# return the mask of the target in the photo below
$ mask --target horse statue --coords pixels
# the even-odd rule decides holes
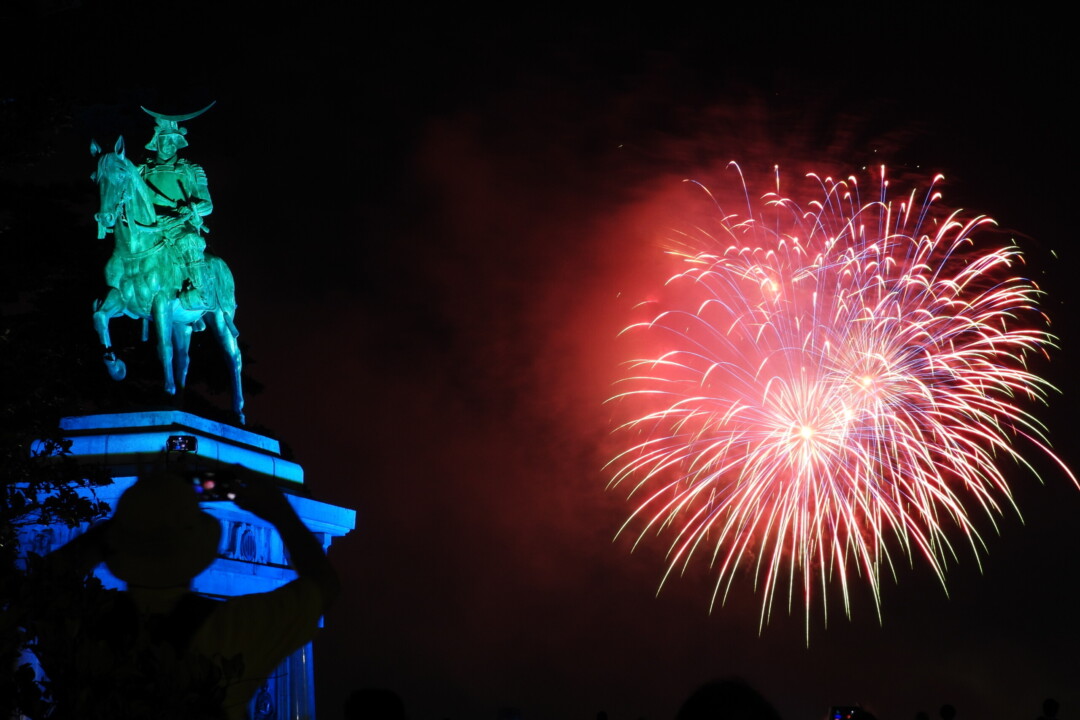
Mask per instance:
[[[104,348],[104,362],[113,380],[123,380],[127,368],[112,346],[109,331],[110,320],[121,315],[154,323],[158,353],[164,372],[164,390],[171,396],[184,388],[188,369],[191,333],[210,325],[218,336],[232,372],[233,410],[240,424],[244,423],[241,371],[242,363],[237,341],[238,333],[234,320],[237,305],[232,273],[224,261],[208,253],[204,254],[205,268],[204,306],[193,307],[181,302],[181,293],[185,286],[184,259],[168,241],[152,199],[153,189],[145,182],[138,169],[125,155],[123,137],[119,137],[112,153],[103,154],[95,142],[91,146],[92,155],[99,156],[97,170],[92,176],[100,189],[100,206],[96,216],[99,240],[111,232],[115,239],[114,251],[106,265],[105,274],[108,291],[104,299],[94,303],[93,323]]]

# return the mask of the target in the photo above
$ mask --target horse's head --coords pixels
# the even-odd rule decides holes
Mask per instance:
[[[103,238],[107,230],[114,227],[128,205],[136,196],[137,183],[142,182],[137,169],[124,154],[124,143],[122,135],[117,141],[113,152],[101,154],[101,149],[95,142],[91,142],[91,153],[96,156],[100,154],[96,172],[90,177],[99,185],[100,195],[99,211],[94,216],[99,228],[98,237]]]

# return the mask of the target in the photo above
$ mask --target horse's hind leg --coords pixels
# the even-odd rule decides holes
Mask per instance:
[[[174,323],[172,332],[174,351],[174,369],[176,385],[182,390],[186,385],[186,378],[189,366],[189,352],[192,333],[192,325],[185,323]]]
[[[227,316],[225,312],[219,310],[212,313],[214,330],[218,336],[232,372],[233,400],[233,409],[240,424],[245,424],[245,417],[243,412],[244,402],[241,377],[242,360],[236,337],[238,333],[234,334],[235,328],[231,316]]]
[[[116,354],[111,345],[111,337],[109,331],[109,323],[112,318],[122,313],[123,301],[120,291],[111,287],[104,300],[95,302],[95,308],[93,314],[93,323],[105,351],[103,357],[108,372],[111,378],[120,381],[126,376],[126,365]]]

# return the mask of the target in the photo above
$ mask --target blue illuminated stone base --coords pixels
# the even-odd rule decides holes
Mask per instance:
[[[166,466],[185,471],[218,471],[242,465],[244,472],[261,474],[275,479],[306,526],[318,537],[326,551],[335,538],[344,536],[355,528],[355,511],[296,495],[304,492],[302,466],[281,458],[279,442],[246,430],[174,410],[94,415],[64,418],[59,425],[65,437],[71,441],[71,454],[82,464],[106,470],[114,478],[114,484],[96,490],[96,496],[114,506],[120,495],[140,476]],[[270,591],[294,579],[280,537],[272,526],[230,502],[203,502],[202,508],[221,522],[223,531],[218,560],[193,581],[195,591],[211,596],[224,597]],[[250,716],[258,720],[315,719],[312,653],[310,643],[286,659],[254,698]],[[23,548],[43,554],[59,546],[81,531],[63,527],[37,526],[25,530]],[[103,566],[96,573],[107,587],[120,588],[124,585]],[[192,437],[195,441],[178,441],[194,448],[187,451],[169,450],[169,437]]]
[[[232,465],[241,465],[248,471],[303,485],[303,471],[300,465],[281,458],[279,441],[243,429],[176,410],[93,415],[63,418],[59,425],[67,439],[72,440],[71,453],[86,463],[96,463],[112,469],[114,475],[138,475],[151,471],[165,462],[178,464],[191,469],[215,469]],[[194,450],[169,452],[166,445],[170,437],[194,438]]]

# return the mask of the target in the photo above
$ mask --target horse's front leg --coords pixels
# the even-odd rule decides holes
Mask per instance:
[[[126,375],[126,365],[116,354],[111,344],[111,337],[109,331],[109,323],[112,318],[121,314],[123,309],[123,299],[119,290],[111,287],[104,300],[95,302],[95,309],[93,313],[93,321],[95,329],[104,348],[103,359],[110,377],[118,381],[123,379]]]
[[[151,310],[155,326],[155,332],[159,357],[164,373],[164,391],[170,395],[175,395],[176,391],[173,366],[172,323],[172,310],[170,302],[165,292],[158,292],[153,298]]]

